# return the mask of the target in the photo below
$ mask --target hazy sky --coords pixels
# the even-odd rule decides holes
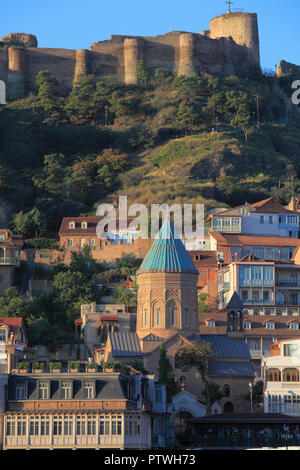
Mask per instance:
[[[12,32],[20,32],[31,33],[37,36],[40,47],[70,48],[75,49],[88,48],[92,43],[100,40],[109,39],[111,34],[120,34],[153,36],[176,30],[199,32],[209,28],[209,20],[227,11],[225,0],[105,0],[0,0],[1,10],[0,37]],[[235,0],[233,8],[258,13],[260,34],[262,67],[273,68],[281,59],[300,64],[299,32],[300,4],[299,0]]]

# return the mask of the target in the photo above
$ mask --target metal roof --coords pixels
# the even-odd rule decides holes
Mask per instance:
[[[254,372],[253,365],[249,362],[229,362],[221,361],[219,362],[218,361],[210,363],[210,376],[237,377],[254,377]]]
[[[182,242],[178,237],[171,222],[167,219],[163,224],[156,239],[152,245],[141,266],[138,273],[151,272],[164,272],[179,273],[181,272],[198,274],[198,271],[186,250]]]
[[[210,343],[216,353],[218,358],[245,358],[250,359],[250,354],[247,345],[243,338],[231,338],[226,335],[199,335],[195,334],[187,338],[191,341],[205,341]]]
[[[136,333],[128,332],[110,332],[109,335],[110,340],[112,349],[112,355],[116,357],[129,356],[142,356],[142,352],[140,346],[139,338]]]

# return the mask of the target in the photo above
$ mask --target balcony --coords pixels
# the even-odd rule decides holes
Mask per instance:
[[[7,257],[0,257],[0,265],[6,265],[19,266],[20,264],[20,258],[16,256],[15,257],[11,257],[5,256]]]
[[[276,281],[276,287],[285,288],[300,288],[300,281],[290,281],[286,280],[284,281]]]

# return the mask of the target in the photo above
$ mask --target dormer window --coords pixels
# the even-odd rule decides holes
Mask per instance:
[[[207,319],[209,320],[205,320],[206,326],[209,327],[213,327],[217,326],[215,324],[215,320],[211,319]]]
[[[73,221],[69,222],[69,229],[75,229],[75,223],[76,222]]]
[[[87,229],[87,222],[86,221],[81,223],[81,228],[83,229]]]

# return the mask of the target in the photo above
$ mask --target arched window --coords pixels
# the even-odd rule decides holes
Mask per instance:
[[[181,376],[180,379],[179,383],[180,391],[183,392],[181,391],[186,391],[186,380],[185,376]]]
[[[147,326],[147,310],[148,309],[144,308],[144,326]]]
[[[152,315],[152,325],[155,327],[157,327],[161,325],[161,307],[159,303],[160,302],[156,302],[153,306]]]
[[[230,386],[227,384],[226,383],[223,387],[222,392],[224,397],[229,397],[230,395]]]
[[[160,310],[159,306],[156,306],[155,313],[156,322],[156,326],[159,326],[160,324]]]
[[[167,305],[167,325],[173,327],[171,326],[175,326],[177,323],[177,305],[175,301],[169,301]]]
[[[233,413],[234,409],[234,407],[232,403],[230,402],[226,402],[224,405],[224,412],[227,413]]]
[[[269,369],[267,373],[267,380],[271,382],[280,382],[281,380],[281,374],[280,370],[276,369]]]
[[[299,380],[299,371],[296,369],[285,369],[284,372],[284,381],[287,382],[298,382]]]

